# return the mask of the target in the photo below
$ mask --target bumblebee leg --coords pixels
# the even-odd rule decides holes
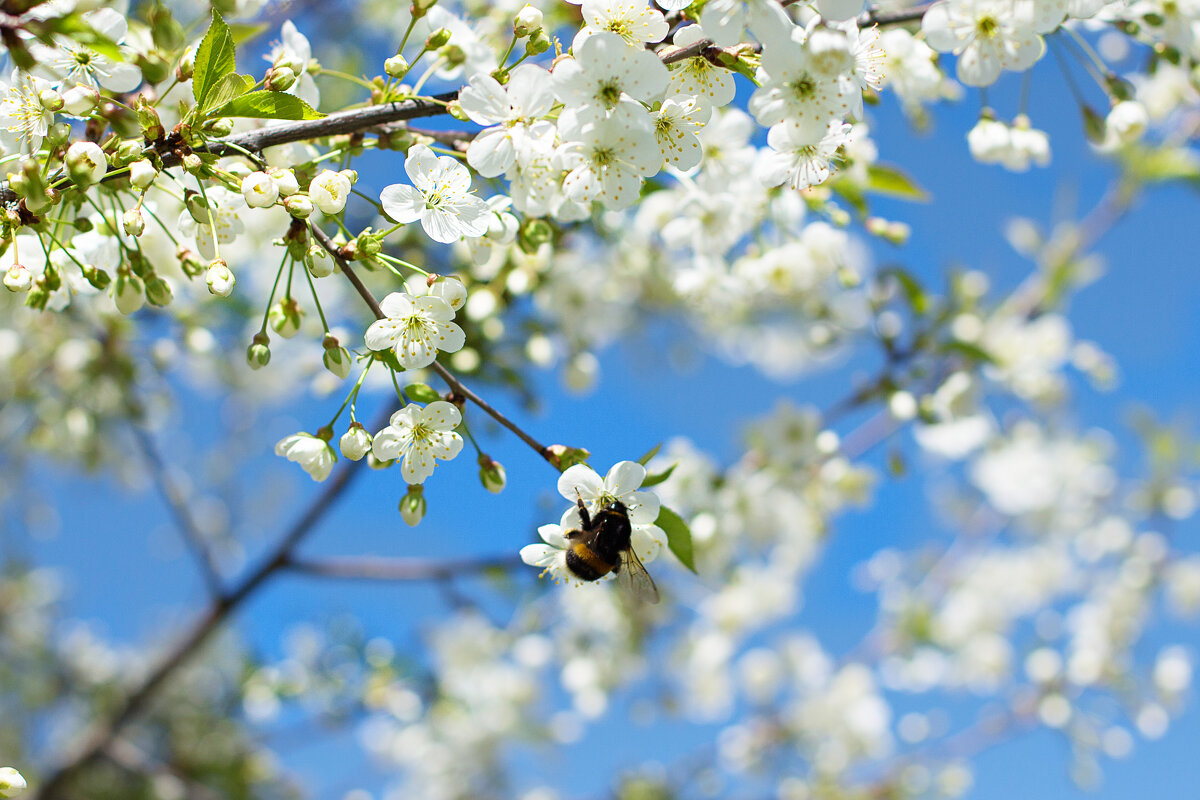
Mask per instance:
[[[586,506],[577,489],[577,505],[582,524],[583,530],[590,530],[592,527],[592,521]]]

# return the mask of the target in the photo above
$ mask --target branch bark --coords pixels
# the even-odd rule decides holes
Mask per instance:
[[[520,558],[513,555],[473,558],[451,559],[395,558],[366,556],[334,557],[317,560],[292,560],[286,566],[289,571],[315,577],[352,580],[391,581],[409,581],[442,580],[497,569],[510,569],[524,564]]]

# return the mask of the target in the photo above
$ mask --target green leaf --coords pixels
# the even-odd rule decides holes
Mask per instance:
[[[637,461],[644,466],[659,452],[662,446],[662,442],[657,444],[641,457]]]
[[[202,113],[206,115],[211,111],[227,104],[246,93],[256,83],[251,76],[232,73],[224,76],[212,86],[208,92],[202,107]]]
[[[325,115],[315,110],[300,98],[283,92],[260,90],[240,96],[218,108],[211,115],[217,117],[243,117],[265,119],[292,120],[313,120],[323,118]]]
[[[236,45],[242,45],[258,37],[270,29],[269,23],[235,23],[229,26],[231,34]]]
[[[662,506],[655,523],[659,527],[666,533],[670,550],[688,569],[695,573],[693,541],[688,525],[681,517],[667,507]]]
[[[198,104],[203,105],[209,93],[221,79],[235,71],[235,50],[234,41],[228,26],[218,12],[214,9],[212,22],[196,53],[193,77],[193,95]]]
[[[883,275],[888,275],[896,279],[914,312],[921,316],[929,311],[929,298],[919,281],[911,273],[900,267],[892,267],[882,271]]]
[[[879,194],[920,202],[928,202],[930,198],[929,193],[897,167],[887,165],[876,164],[868,166],[868,175],[867,190]]]
[[[648,488],[659,484],[668,479],[673,472],[678,463],[672,465],[662,472],[647,476],[641,484],[641,488]]]
[[[956,352],[976,362],[992,364],[997,363],[995,358],[990,354],[976,345],[959,340],[954,340],[943,345],[941,349],[945,352]]]

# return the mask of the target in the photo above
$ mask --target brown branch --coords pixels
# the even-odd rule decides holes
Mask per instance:
[[[230,615],[274,574],[287,565],[293,550],[315,527],[360,472],[361,462],[347,464],[313,501],[260,564],[229,592],[218,597],[182,638],[129,694],[110,717],[95,724],[82,741],[65,760],[32,794],[33,800],[61,800],[70,781],[82,771],[96,762],[123,730],[143,712],[169,678],[193,656]]]
[[[483,572],[495,569],[505,570],[519,566],[523,563],[516,555],[473,558],[447,559],[407,558],[392,558],[365,556],[318,559],[292,559],[285,566],[290,571],[315,577],[352,580],[403,581],[444,580],[468,574]]]
[[[557,468],[554,456],[549,448],[539,442],[506,416],[481,398],[438,362],[434,361],[430,366],[450,387],[452,391],[471,401],[483,411],[509,430],[538,453],[544,459]],[[360,296],[367,304],[377,319],[387,318],[374,296],[361,280],[349,262],[341,255],[338,247],[327,234],[315,225],[309,224],[314,237],[336,262]]]

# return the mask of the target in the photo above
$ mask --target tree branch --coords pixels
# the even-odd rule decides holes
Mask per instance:
[[[286,565],[294,548],[310,533],[361,471],[361,461],[344,466],[285,534],[274,548],[252,572],[226,594],[217,597],[201,618],[196,621],[185,635],[129,694],[109,718],[97,723],[57,770],[51,773],[32,795],[33,800],[63,800],[66,787],[75,776],[101,758],[119,734],[144,711],[159,689],[178,669],[190,659],[230,615],[274,574]],[[386,420],[384,416],[378,424],[382,425]]]
[[[557,468],[554,457],[549,448],[543,445],[507,417],[481,398],[438,362],[434,361],[430,366],[450,387],[454,393],[461,395],[472,402],[494,419],[512,432],[533,449],[544,459]],[[332,257],[378,320],[386,318],[377,300],[361,280],[349,262],[341,255],[337,246],[327,234],[315,225],[310,224],[310,229],[315,239]]]

